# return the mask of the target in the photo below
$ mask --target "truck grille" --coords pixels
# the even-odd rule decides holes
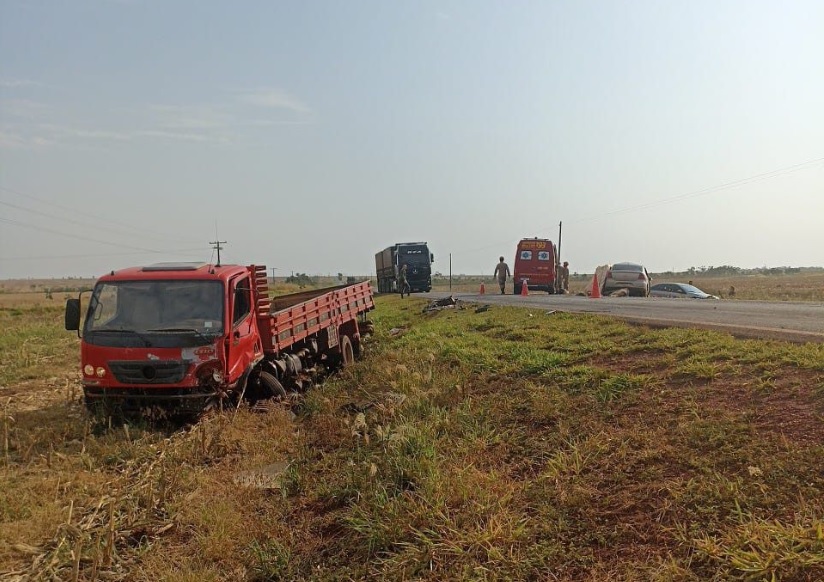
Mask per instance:
[[[188,362],[178,361],[109,361],[109,367],[118,381],[124,384],[172,384],[180,382],[184,378],[188,366]]]

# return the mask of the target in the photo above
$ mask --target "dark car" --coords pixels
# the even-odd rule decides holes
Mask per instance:
[[[653,297],[682,298],[707,299],[718,299],[718,297],[706,293],[693,285],[681,283],[659,283],[652,286],[650,289],[649,295]]]

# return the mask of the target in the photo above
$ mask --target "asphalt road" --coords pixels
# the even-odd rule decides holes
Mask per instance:
[[[455,298],[463,301],[494,305],[526,306],[536,309],[599,314],[616,317],[632,322],[657,327],[686,327],[710,329],[728,332],[739,337],[775,339],[797,342],[824,342],[824,304],[820,303],[679,299],[622,297],[611,297],[596,299],[571,295],[550,295],[539,292],[533,292],[526,297],[510,295],[451,293]],[[449,292],[432,292],[423,295],[433,299],[448,297]]]

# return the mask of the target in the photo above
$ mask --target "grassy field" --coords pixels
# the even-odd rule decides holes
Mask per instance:
[[[725,277],[697,275],[672,275],[652,274],[653,283],[674,282],[686,283],[692,279],[694,285],[711,294],[730,299],[729,289],[731,285],[735,287],[734,299],[743,300],[792,301],[824,302],[824,273],[809,272],[777,275],[740,275]],[[458,293],[478,293],[481,282],[485,283],[487,293],[498,291],[497,284],[492,277],[470,276],[453,277],[452,291]],[[585,293],[591,286],[592,274],[587,275],[571,276],[569,292],[574,293]],[[436,278],[432,287],[438,291],[450,291],[449,278]],[[508,283],[507,291],[512,293],[512,279]]]
[[[726,299],[752,300],[824,302],[824,272],[811,272],[773,275],[753,274],[724,277],[686,274],[674,275],[652,274],[653,282],[687,282],[691,279],[695,285],[707,292]],[[57,279],[53,280],[12,280],[0,281],[0,307],[19,307],[25,305],[52,305],[63,304],[66,298],[76,297],[79,290],[92,288],[94,281],[89,279]],[[462,293],[478,293],[481,282],[485,283],[487,293],[497,291],[497,284],[492,278],[475,275],[455,275],[450,289],[449,277],[433,277],[433,287],[435,291]],[[272,292],[279,295],[296,292],[304,288],[294,283],[286,283],[282,276],[269,284]],[[592,275],[576,275],[570,278],[570,293],[584,293],[590,288]],[[338,277],[316,277],[310,287],[324,287],[342,284]],[[729,297],[729,286],[735,286],[735,297]],[[508,292],[512,292],[512,279],[508,283]],[[373,274],[371,280],[374,287],[376,283]]]
[[[0,573],[8,580],[276,580],[421,579],[500,580],[824,580],[824,346],[738,340],[720,333],[680,329],[650,330],[591,315],[553,314],[519,308],[451,309],[423,316],[421,299],[380,298],[373,319],[378,330],[363,360],[294,403],[261,414],[245,410],[208,416],[192,428],[134,422],[120,426],[86,416],[78,400],[78,338],[62,329],[62,305],[0,305],[2,464],[0,468]],[[240,474],[278,463],[288,464],[277,490],[238,485]]]

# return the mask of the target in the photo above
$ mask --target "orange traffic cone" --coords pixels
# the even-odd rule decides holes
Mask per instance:
[[[526,280],[524,280],[523,282],[522,280],[521,291],[521,296],[528,296],[528,285]]]
[[[601,298],[600,288],[598,284],[597,275],[593,275],[590,294],[590,298]]]
[[[480,287],[479,293],[480,295],[484,295],[485,293],[485,287],[484,282],[481,282]]]

